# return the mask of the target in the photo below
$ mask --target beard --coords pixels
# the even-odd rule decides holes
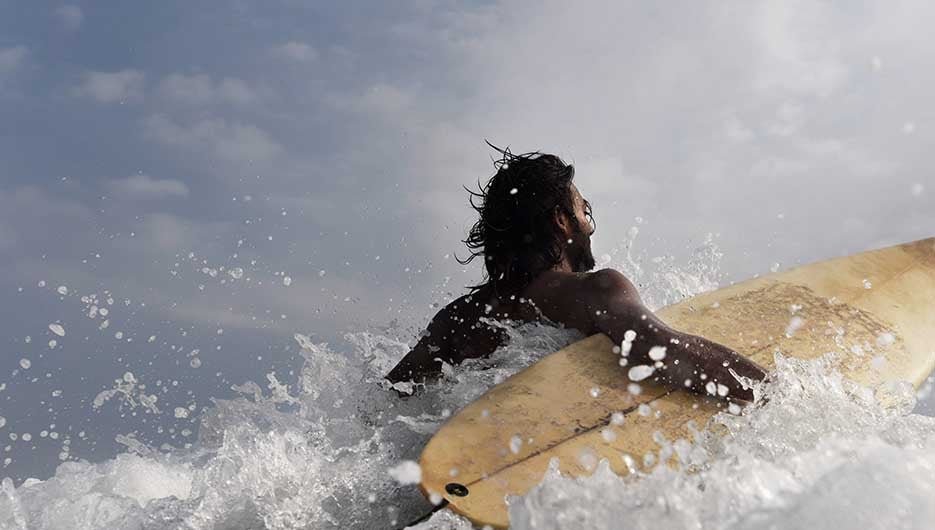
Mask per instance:
[[[583,230],[581,226],[576,226],[574,234],[572,238],[572,243],[567,246],[566,250],[573,272],[587,272],[593,269],[596,264],[591,247],[590,236]]]

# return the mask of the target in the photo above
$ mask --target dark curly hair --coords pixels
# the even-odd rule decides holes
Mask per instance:
[[[556,209],[574,218],[574,201],[571,185],[574,175],[574,167],[554,155],[538,151],[517,155],[486,142],[502,156],[494,162],[495,174],[483,187],[478,180],[478,192],[465,187],[470,194],[470,205],[480,216],[464,241],[471,253],[467,259],[456,258],[462,265],[470,263],[474,258],[483,257],[485,261],[485,282],[468,288],[473,292],[489,284],[497,295],[517,294],[542,272],[549,269],[562,259],[563,238],[553,218]],[[590,218],[590,205],[586,203],[586,213]]]

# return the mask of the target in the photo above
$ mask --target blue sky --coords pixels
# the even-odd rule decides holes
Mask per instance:
[[[462,186],[488,178],[493,172],[485,139],[521,151],[542,149],[576,163],[578,186],[595,207],[597,256],[622,248],[636,216],[644,219],[640,249],[683,259],[712,232],[723,252],[724,282],[769,270],[934,235],[932,146],[935,47],[926,22],[934,9],[928,2],[867,5],[800,2],[691,2],[678,5],[630,2],[372,2],[13,2],[0,0],[0,289],[5,295],[0,364],[8,387],[0,396],[0,413],[21,431],[50,423],[49,415],[98,428],[101,442],[84,450],[108,452],[113,434],[141,428],[137,419],[107,409],[90,416],[88,400],[129,369],[144,378],[189,377],[193,395],[176,399],[199,401],[273,368],[287,373],[294,355],[293,332],[312,333],[319,340],[339,341],[342,332],[398,323],[391,333],[411,338],[439,304],[479,278],[477,266],[461,267],[452,258],[473,219]],[[90,295],[116,300],[109,328],[99,330],[103,317],[87,318]],[[69,406],[40,404],[43,395],[66,386]],[[68,331],[51,350],[48,324],[56,321]],[[184,369],[192,348],[203,352],[202,371]],[[31,358],[32,368],[17,371],[20,358]]]

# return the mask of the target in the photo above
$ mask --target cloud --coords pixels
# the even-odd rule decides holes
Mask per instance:
[[[0,48],[0,79],[12,73],[24,65],[28,52],[26,47],[20,45],[6,48]]]
[[[8,252],[10,256],[23,257],[32,257],[36,251],[45,252],[50,248],[54,248],[62,241],[70,237],[72,227],[90,225],[95,213],[80,203],[69,198],[61,198],[36,186],[26,186],[8,190],[0,189],[0,252]]]
[[[226,77],[216,82],[212,80],[210,76],[203,74],[186,75],[175,73],[167,76],[160,84],[160,91],[169,98],[182,103],[193,105],[200,105],[222,103],[244,105],[252,103],[256,98],[255,92],[242,80],[230,77]]]
[[[364,113],[375,113],[383,115],[392,115],[400,113],[411,107],[415,98],[413,94],[396,86],[386,83],[377,83],[356,94],[334,93],[327,100],[338,109]]]
[[[189,125],[181,125],[161,113],[146,118],[143,122],[144,133],[149,137],[165,145],[181,147],[193,152],[206,150],[217,160],[239,164],[271,160],[284,150],[269,133],[252,125],[229,121],[218,118],[209,118],[196,121]]]
[[[655,8],[606,1],[587,11],[554,1],[478,6],[438,4],[425,16],[406,17],[403,27],[390,20],[365,43],[347,43],[357,60],[352,81],[328,86],[322,101],[349,124],[338,154],[341,179],[354,182],[355,202],[381,205],[384,211],[396,209],[382,195],[394,182],[408,211],[395,218],[393,228],[406,232],[409,254],[426,255],[461,247],[462,227],[473,219],[460,186],[493,174],[484,137],[519,152],[536,149],[554,152],[577,164],[577,184],[595,205],[599,228],[595,251],[605,252],[624,241],[635,216],[644,217],[647,232],[668,250],[722,231],[729,258],[724,267],[741,276],[758,272],[775,260],[818,259],[865,248],[886,233],[901,233],[896,239],[922,238],[924,223],[932,214],[898,216],[912,221],[884,221],[885,211],[922,210],[904,195],[932,166],[919,135],[928,133],[920,124],[912,135],[904,134],[904,124],[928,121],[925,91],[934,85],[924,66],[930,62],[931,43],[911,11],[931,7],[873,8],[848,13],[828,4],[722,6],[713,1],[659,15]],[[315,197],[320,203],[344,204],[350,192],[334,191]],[[865,230],[848,230],[846,217],[867,219]],[[556,40],[555,27],[589,28]],[[321,70],[343,67],[330,56],[321,58]],[[349,229],[371,220],[362,215]]]
[[[449,274],[461,285],[477,278],[441,256],[464,248],[460,242],[475,216],[461,187],[494,174],[485,138],[519,152],[542,148],[575,163],[577,185],[594,204],[598,223],[595,252],[609,252],[624,241],[635,216],[643,217],[642,232],[665,252],[680,251],[710,231],[723,233],[727,270],[736,275],[761,272],[773,262],[814,259],[861,248],[881,239],[911,239],[935,222],[923,204],[931,195],[913,196],[913,183],[924,182],[931,166],[928,96],[934,83],[925,67],[930,62],[931,38],[909,7],[842,10],[832,5],[724,5],[703,2],[672,10],[600,1],[587,11],[556,1],[511,3],[427,3],[422,11],[393,10],[352,38],[320,42],[320,51],[301,41],[282,42],[273,14],[256,26],[270,47],[252,50],[238,38],[240,26],[218,32],[219,44],[244,61],[171,56],[176,73],[159,77],[152,113],[139,124],[148,140],[165,148],[164,165],[143,170],[158,175],[181,174],[190,158],[229,178],[218,184],[218,200],[162,202],[190,218],[152,218],[135,230],[157,252],[172,253],[185,246],[202,248],[211,236],[187,237],[201,216],[233,221],[234,240],[262,241],[256,256],[301,278],[300,266],[344,271],[348,281],[369,288],[368,279],[379,276],[389,296],[416,305],[431,300],[430,283]],[[185,183],[146,177],[107,184],[127,197],[184,198]],[[335,9],[320,23],[335,27],[370,23],[351,10]],[[431,260],[434,268],[419,282],[389,280],[395,267],[418,269]],[[350,304],[332,320],[359,318],[362,307]],[[275,83],[279,98],[263,97],[262,79]],[[256,196],[230,213],[230,197]],[[271,60],[313,64],[315,68],[286,68]],[[915,134],[903,134],[906,122],[916,123]],[[136,172],[126,168],[111,170],[111,176]],[[556,39],[555,27],[572,28]],[[241,216],[264,221],[247,226]]]
[[[295,41],[290,41],[274,48],[273,53],[281,58],[299,62],[313,61],[319,58],[319,54],[316,49],[303,42]]]
[[[137,70],[128,69],[116,72],[97,72],[93,71],[84,73],[82,84],[75,90],[75,94],[93,99],[101,103],[113,103],[136,102],[143,99],[145,74]]]
[[[155,179],[147,175],[137,174],[121,179],[111,180],[108,185],[115,195],[133,199],[155,199],[177,197],[183,198],[189,196],[189,189],[182,181],[171,179]]]
[[[65,29],[74,31],[82,25],[84,16],[80,7],[75,5],[62,5],[55,9],[53,12]]]
[[[145,216],[141,222],[139,240],[147,248],[156,250],[166,254],[195,248],[198,240],[198,225],[180,217],[163,213],[153,213]]]

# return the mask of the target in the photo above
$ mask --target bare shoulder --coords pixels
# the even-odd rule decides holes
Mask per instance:
[[[434,317],[433,316],[429,324],[428,329],[431,332],[438,330],[445,330],[450,328],[454,322],[458,320],[457,309],[460,305],[461,299],[458,299],[449,303],[438,310]]]
[[[635,294],[636,288],[628,278],[618,270],[610,268],[606,268],[595,272],[587,274],[587,278],[584,281],[589,289],[598,292],[610,292],[616,294]]]
[[[616,269],[607,268],[595,272],[581,273],[550,271],[543,273],[533,283],[527,291],[533,299],[538,298],[545,300],[567,299],[579,302],[601,300],[609,296],[616,297],[628,297],[637,295],[635,285],[622,273]]]
[[[455,300],[450,302],[439,310],[430,322],[427,331],[435,338],[434,342],[442,342],[450,339],[454,331],[464,326],[465,323],[473,324],[474,317],[478,310],[479,303],[475,294],[470,294],[459,297]]]
[[[620,273],[611,269],[607,269],[590,273],[577,273],[561,271],[548,271],[543,273],[526,289],[525,294],[549,320],[580,331],[588,336],[596,331],[595,315],[608,306],[610,299],[632,287],[628,280]]]

